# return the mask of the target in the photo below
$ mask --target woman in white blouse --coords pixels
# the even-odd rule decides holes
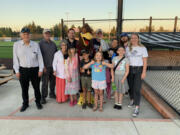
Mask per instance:
[[[129,47],[126,50],[126,56],[128,57],[130,64],[129,81],[130,93],[130,97],[131,101],[128,107],[133,107],[135,104],[135,109],[133,113],[133,116],[136,117],[139,113],[139,109],[141,97],[141,87],[142,81],[146,76],[147,62],[148,54],[147,50],[144,45],[143,46],[140,42],[140,38],[138,34],[133,33],[131,36],[130,43]]]
[[[60,103],[67,101],[68,97],[65,94],[65,61],[66,57],[65,52],[67,52],[67,43],[64,39],[62,42],[61,40],[60,46],[61,50],[59,50],[59,51],[55,53],[53,62],[53,66],[54,74],[56,77],[56,100],[59,104]]]

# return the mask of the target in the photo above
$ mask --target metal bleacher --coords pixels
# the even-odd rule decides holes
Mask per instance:
[[[152,33],[146,32],[142,33],[137,33],[140,35],[141,41],[148,49],[156,48],[160,48],[175,49],[180,49],[180,32],[154,32]],[[127,33],[130,34],[132,33]]]

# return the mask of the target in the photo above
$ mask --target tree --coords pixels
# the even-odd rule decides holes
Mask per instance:
[[[36,25],[33,21],[32,23],[28,23],[30,24],[23,26],[29,28],[31,33],[34,34],[42,34],[43,30],[43,29],[40,25]]]
[[[143,32],[149,32],[149,26],[144,27],[146,28],[140,28],[140,30],[138,31]],[[152,32],[155,31],[155,27],[153,25],[152,28]]]
[[[11,28],[1,27],[0,30],[0,37],[11,37],[18,36],[18,32],[12,31],[12,29]]]

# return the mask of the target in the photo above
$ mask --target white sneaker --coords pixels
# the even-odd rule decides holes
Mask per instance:
[[[132,115],[133,117],[137,117],[139,114],[139,108],[135,108],[134,113]]]

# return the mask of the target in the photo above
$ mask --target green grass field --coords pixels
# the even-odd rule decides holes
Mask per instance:
[[[13,46],[14,42],[8,42],[0,41],[0,58],[12,58],[13,56]],[[55,41],[55,42],[59,49],[59,47],[60,41]],[[39,42],[38,40],[37,42]]]

